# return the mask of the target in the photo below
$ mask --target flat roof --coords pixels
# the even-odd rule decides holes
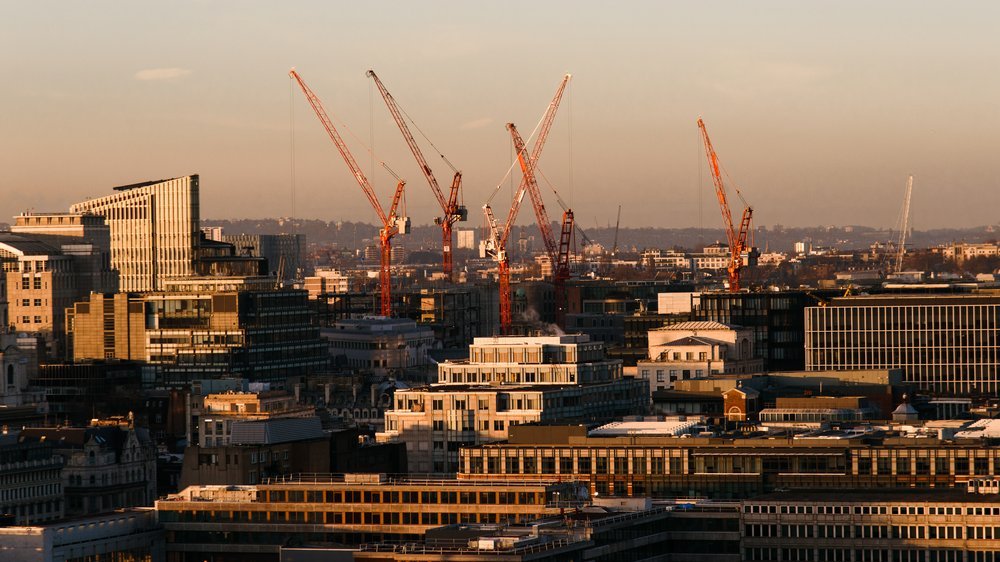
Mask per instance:
[[[869,503],[868,504],[885,502],[904,503],[944,503],[948,504],[965,503],[989,503],[1000,504],[1000,495],[971,493],[960,488],[942,489],[880,489],[795,490],[784,492],[775,492],[755,497],[745,503],[773,502]]]

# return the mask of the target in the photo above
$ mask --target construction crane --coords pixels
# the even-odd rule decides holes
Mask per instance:
[[[612,258],[616,257],[617,252],[618,248],[618,238],[620,222],[621,209],[621,205],[619,205],[618,210],[615,229],[614,236],[614,240],[613,247],[611,253]]]
[[[522,182],[532,201],[538,226],[552,267],[555,298],[556,325],[564,328],[566,303],[565,294],[565,281],[570,277],[569,266],[569,251],[574,219],[573,210],[567,209],[564,213],[559,242],[554,238],[548,217],[534,173],[536,162],[529,157],[523,140],[513,123],[508,123],[507,127],[511,135],[523,175]],[[539,135],[534,148],[539,154],[547,136],[547,129],[545,136]],[[561,96],[561,89],[557,96]]]
[[[909,175],[904,196],[904,201],[901,218],[901,226],[897,248],[896,262],[894,270],[897,274],[902,271],[906,240],[909,223],[910,206],[913,183],[913,176]]]
[[[404,117],[404,113],[399,107],[395,100],[373,70],[368,70],[366,75],[372,79],[378,88],[391,114],[415,158],[442,210],[442,216],[435,218],[435,223],[442,228],[442,271],[449,280],[453,280],[453,259],[452,255],[453,239],[453,226],[455,222],[466,221],[468,216],[468,212],[465,206],[460,204],[458,200],[460,195],[462,175],[461,171],[455,169],[444,155],[440,154],[441,158],[455,171],[448,197],[445,197],[433,173],[415,139],[411,133]]]
[[[747,251],[747,238],[751,226],[753,210],[742,197],[738,189],[737,194],[745,205],[738,231],[734,225],[728,202],[725,188],[717,155],[712,145],[703,120],[699,117],[697,124],[701,132],[723,219],[730,251],[730,262],[727,268],[730,292],[739,292],[741,287],[740,276],[743,265],[743,253]],[[756,250],[750,249],[749,256],[752,264]]]
[[[498,271],[500,322],[501,334],[509,334],[512,323],[512,308],[510,286],[509,256],[506,249],[507,242],[525,194],[528,189],[528,174],[524,174],[512,202],[507,219],[502,227],[499,226],[490,205],[489,201],[483,206],[488,232],[483,245],[483,257],[491,257],[498,263]],[[566,74],[558,86],[556,93],[546,110],[538,129],[538,135],[530,156],[527,156],[523,145],[518,149],[518,159],[528,170],[533,171],[540,156],[567,84],[572,75]],[[546,219],[545,226],[550,227]],[[568,212],[571,221],[572,213]],[[540,226],[543,220],[538,220]]]
[[[281,253],[279,257],[279,261],[276,273],[275,286],[274,285],[275,290],[279,290],[282,286],[284,273],[286,265],[286,258],[284,253]]]
[[[410,227],[410,221],[408,217],[398,215],[397,211],[404,190],[405,182],[397,177],[397,186],[387,215],[378,200],[371,185],[328,116],[320,100],[309,88],[298,73],[293,68],[289,74],[298,83],[306,98],[353,175],[367,197],[382,224],[379,234],[380,246],[380,270],[379,281],[381,297],[380,308],[381,315],[388,317],[392,315],[391,286],[391,239],[397,234],[407,234]]]

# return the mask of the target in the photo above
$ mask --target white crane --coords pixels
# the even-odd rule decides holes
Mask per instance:
[[[906,239],[909,226],[909,222],[910,206],[913,182],[913,176],[909,175],[905,192],[904,201],[901,218],[901,225],[897,247],[897,254],[894,272],[899,274],[902,270]]]

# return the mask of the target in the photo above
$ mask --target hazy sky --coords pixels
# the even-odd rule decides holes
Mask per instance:
[[[463,172],[471,225],[481,225],[481,205],[503,178],[512,158],[505,122],[513,120],[527,137],[566,71],[574,75],[540,165],[585,226],[612,221],[620,203],[623,222],[633,226],[716,227],[720,221],[695,120],[703,115],[723,165],[756,210],[757,225],[859,224],[890,227],[897,220],[907,174],[915,174],[911,222],[916,229],[996,223],[1000,197],[1000,32],[1000,2],[335,2],[311,2],[0,2],[0,222],[23,210],[66,210],[71,202],[108,193],[112,185],[200,173],[203,218],[273,217],[292,214],[292,130],[295,138],[296,217],[375,221],[373,212],[287,72],[294,65],[333,114],[408,181],[407,211],[417,225],[429,223],[440,210],[365,72],[371,66],[421,128]],[[385,205],[395,180],[378,169],[370,177]],[[451,172],[425,143],[425,152],[441,183],[448,184]],[[341,130],[368,173],[371,160],[364,146]],[[551,218],[559,213],[550,189],[543,183]],[[526,204],[520,216],[533,217]]]

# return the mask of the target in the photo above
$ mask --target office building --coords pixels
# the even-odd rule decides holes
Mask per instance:
[[[298,376],[327,367],[328,361],[326,345],[320,337],[318,329],[312,325],[305,291],[288,289],[284,290],[238,290],[104,295],[92,294],[88,300],[76,303],[68,313],[67,331],[74,361],[112,359],[145,361],[156,367],[166,380],[179,381],[216,376],[238,375],[258,380],[275,380],[290,376]]]
[[[476,231],[473,230],[460,229],[456,231],[456,249],[463,249],[474,250],[477,248],[476,239]]]
[[[278,561],[281,547],[289,544],[334,543],[349,546],[378,542],[418,541],[430,529],[443,525],[463,523],[508,523],[524,522],[560,513],[554,498],[569,502],[579,500],[579,487],[572,483],[493,483],[485,481],[458,481],[451,479],[391,479],[382,474],[344,474],[291,478],[279,478],[254,486],[192,486],[155,503],[159,518],[168,535],[167,549],[169,562],[199,562],[206,559],[233,560]]]
[[[989,444],[1000,429],[996,427],[972,427],[966,435],[945,422],[908,436],[863,425],[842,430],[824,429],[801,433],[793,438],[772,438],[765,434],[717,437],[646,435],[635,433],[608,437],[592,433],[582,425],[523,425],[512,428],[508,441],[461,447],[458,478],[503,481],[549,481],[570,479],[584,481],[600,496],[621,496],[745,498],[782,489],[868,489],[963,488],[970,480],[991,476],[1000,466],[1000,453]]]
[[[0,558],[6,562],[165,562],[165,539],[162,527],[158,524],[155,511],[149,508],[120,510],[111,513],[67,519],[45,523],[34,523],[28,526],[14,526],[0,527]]]
[[[825,306],[810,307],[805,314],[805,346],[808,370],[839,370],[900,368],[904,371],[905,381],[924,390],[948,394],[995,394],[1000,391],[1000,296],[980,295],[880,295],[834,298]]]
[[[437,346],[433,331],[430,327],[405,318],[366,317],[359,319],[343,319],[336,322],[329,328],[321,328],[320,335],[329,343],[329,354],[335,365],[384,373],[389,372],[400,373],[409,368],[421,368],[430,365],[429,351]]]
[[[4,430],[0,435],[0,516],[10,518],[13,524],[28,525],[40,522],[61,519],[64,513],[62,470],[64,462],[55,452],[52,444],[20,439],[19,432],[7,430],[5,425]],[[0,548],[0,559],[4,552]]]
[[[804,349],[805,335],[805,308],[816,305],[818,300],[834,294],[828,291],[784,291],[761,293],[703,293],[694,296],[691,320],[710,321],[749,328],[754,336],[752,342],[752,356],[764,358],[764,367],[769,371],[800,371],[806,368]]]
[[[281,264],[282,256],[284,260],[284,269],[282,273],[282,281],[286,280],[301,279],[307,273],[304,259],[306,240],[304,235],[296,234],[239,234],[231,235],[223,234],[220,241],[232,244],[239,255],[261,257],[266,258],[268,271],[277,273]]]
[[[71,205],[70,213],[88,213],[103,216],[110,230],[111,266],[119,272],[120,290],[128,292],[161,290],[165,279],[173,277],[187,277],[193,275],[200,237],[199,176],[192,175],[166,180],[146,182],[116,187],[115,194]]]
[[[375,435],[380,442],[404,442],[407,447],[407,458],[412,472],[453,472],[458,469],[458,446],[506,439],[511,426],[532,422],[576,420],[582,422],[605,421],[625,415],[643,413],[648,405],[648,388],[645,382],[621,376],[621,362],[604,359],[603,344],[592,342],[584,335],[546,337],[475,338],[468,361],[446,362],[438,365],[438,383],[423,387],[395,390],[393,410],[385,411],[385,430]]]
[[[319,418],[312,416],[308,417],[226,420],[229,433],[223,438],[202,437],[204,444],[188,446],[184,451],[183,465],[179,486],[215,484],[242,485],[255,484],[268,479],[294,473],[331,473],[330,437],[323,431]],[[206,420],[206,424],[219,424],[223,423]]]
[[[741,502],[741,529],[742,559],[748,561],[802,560],[879,562],[902,561],[942,562],[1000,561],[1000,530],[994,525],[1000,513],[1000,500],[996,494],[968,493],[962,490],[908,490],[866,491],[794,491],[770,494]]]
[[[93,291],[115,291],[117,286],[116,277],[108,268],[106,251],[101,251],[91,244],[73,243],[72,239],[49,236],[43,238],[54,242],[44,242],[20,234],[0,234],[0,261],[3,265],[9,327],[15,331],[36,334],[46,343],[40,351],[43,355],[58,357],[62,355],[66,308],[70,307],[76,299]]]
[[[350,277],[340,271],[333,269],[320,269],[318,268],[313,276],[306,276],[304,280],[304,288],[308,293],[310,299],[319,299],[321,295],[344,293],[349,293],[351,286]]]
[[[229,444],[234,425],[239,422],[252,421],[264,421],[280,418],[314,418],[315,408],[302,406],[297,403],[295,397],[284,391],[273,390],[261,392],[238,392],[230,391],[218,394],[210,394],[204,397],[203,404],[197,416],[198,434],[197,444],[203,447],[225,446]]]

